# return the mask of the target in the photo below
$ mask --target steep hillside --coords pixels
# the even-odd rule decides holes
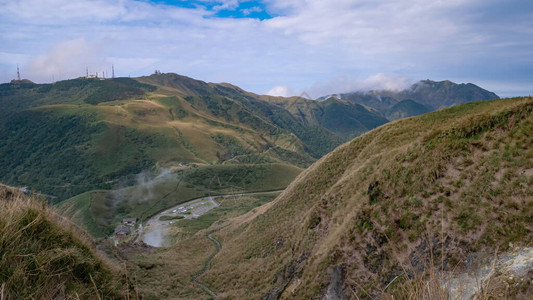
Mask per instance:
[[[399,93],[398,98],[402,100],[407,99],[412,99],[434,110],[472,101],[492,99],[498,99],[499,97],[494,93],[481,88],[471,83],[467,83],[457,84],[448,80],[438,82],[429,80],[423,80],[413,85],[409,88]]]
[[[123,278],[97,255],[93,247],[89,242],[85,234],[74,228],[72,224],[57,215],[43,203],[37,199],[28,197],[16,189],[0,185],[0,299],[116,299],[123,298],[125,291],[129,289]]]
[[[481,88],[471,83],[463,84],[465,83],[457,84],[447,80],[438,82],[427,79],[420,81],[412,85],[411,87],[401,91],[379,90],[363,92],[344,93],[336,96],[344,100],[363,105],[374,109],[378,111],[385,117],[390,120],[396,120],[404,117],[415,116],[428,111],[432,111],[472,101],[495,99],[499,98],[496,94]]]
[[[470,103],[408,119],[403,119],[378,128],[359,137],[328,154],[301,174],[276,200],[247,214],[217,227],[221,229],[215,235],[221,242],[222,248],[203,280],[222,297],[245,299],[308,299],[379,298],[391,293],[398,298],[406,298],[405,287],[413,276],[424,278],[424,271],[456,271],[470,268],[471,257],[491,256],[518,246],[531,246],[533,235],[533,141],[533,98],[527,97]],[[533,288],[526,286],[506,290],[510,298],[533,294]],[[525,276],[526,283],[533,279]]]
[[[281,98],[267,97],[263,96],[265,99],[283,107],[293,115],[299,122],[308,126],[322,127],[340,136],[346,141],[352,138],[388,122],[388,120],[382,116],[375,110],[369,109],[361,105],[347,101],[340,100],[336,98],[330,98],[324,101],[313,101],[301,98]]]
[[[184,99],[196,110],[205,111],[217,117],[233,123],[244,124],[255,130],[267,132],[269,135],[282,136],[284,140],[292,138],[286,134],[291,132],[298,141],[299,152],[303,151],[317,158],[329,152],[343,142],[342,138],[320,126],[308,126],[299,122],[296,118],[283,108],[262,100],[259,96],[245,91],[235,86],[226,83],[222,84],[207,83],[174,74],[161,74],[138,78],[140,81],[156,85],[164,83],[161,87],[163,91],[168,91],[169,86],[175,91],[187,95]],[[294,151],[294,145],[284,145],[284,148]],[[197,92],[189,92],[193,89]]]
[[[432,111],[425,106],[410,99],[406,99],[399,102],[393,105],[387,112],[386,117],[390,120],[396,120],[401,119],[407,117],[420,115],[428,112]]]

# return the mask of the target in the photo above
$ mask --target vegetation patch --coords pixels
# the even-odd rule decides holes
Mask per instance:
[[[124,291],[129,289],[127,281],[114,271],[96,255],[92,247],[84,238],[83,233],[77,232],[72,225],[55,215],[45,204],[34,198],[28,198],[20,192],[4,186],[0,186],[0,277],[2,296],[8,299],[21,298],[90,298],[96,295],[100,298],[122,298]]]
[[[182,216],[172,216],[164,215],[159,218],[160,221],[164,221],[179,220],[185,218]]]

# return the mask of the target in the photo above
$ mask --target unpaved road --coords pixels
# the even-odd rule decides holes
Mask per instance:
[[[180,219],[178,218],[192,219],[197,218],[214,208],[218,207],[219,203],[214,200],[218,197],[210,197],[212,196],[193,200],[177,205],[155,215],[146,222],[144,227],[140,226],[139,229],[139,235],[136,241],[142,240],[145,243],[154,247],[163,247],[170,246],[167,236],[169,226]],[[168,218],[162,220],[161,217]]]
[[[221,245],[219,241],[213,237],[213,233],[216,231],[211,231],[213,232],[208,233],[207,238],[211,240],[213,243],[215,247],[215,251],[207,258],[204,264],[204,266],[197,274],[193,279],[193,283],[202,289],[209,294],[215,299],[217,298],[217,294],[204,284],[200,282],[200,277],[211,268],[211,263],[215,256],[220,250],[221,249]]]

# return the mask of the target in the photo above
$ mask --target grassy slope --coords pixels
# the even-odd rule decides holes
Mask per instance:
[[[287,107],[293,104],[314,107],[318,104],[313,101],[298,97],[285,98],[281,97],[260,96],[252,93],[246,92],[239,88],[228,84],[209,84],[219,94],[236,100],[242,105],[263,119],[267,120],[283,130],[287,130],[295,135],[303,144],[305,151],[317,158],[328,153],[343,142],[343,138],[334,131],[329,130],[316,122],[310,122],[293,111]],[[309,110],[308,115],[312,114]]]
[[[330,150],[323,154],[328,153],[336,147],[340,141],[344,142],[385,123],[389,121],[375,111],[358,104],[340,100],[336,98],[330,98],[324,101],[315,101],[297,97],[286,98],[282,97],[260,96],[260,98],[270,103],[273,103],[286,109],[299,123],[303,124],[309,128],[322,128],[329,132],[330,139],[338,138],[332,142],[333,147],[323,146],[325,150]]]
[[[392,106],[388,111],[385,116],[390,120],[396,120],[412,116],[416,116],[432,111],[421,104],[409,99],[407,99],[399,102]]]
[[[491,253],[498,247],[502,252],[512,243],[522,245],[531,243],[533,224],[533,191],[529,188],[533,183],[533,101],[530,97],[471,103],[413,118],[400,120],[374,130],[344,145],[322,159],[300,175],[279,198],[255,212],[234,220],[232,225],[221,230],[219,234],[223,247],[204,280],[223,296],[245,299],[267,295],[303,299],[317,298],[325,293],[334,265],[341,274],[341,286],[346,296],[356,294],[361,298],[381,295],[382,290],[394,277],[403,273],[401,265],[413,265],[412,269],[420,271],[430,262],[430,248],[435,263],[444,262],[444,268],[462,268],[465,257],[476,250]],[[394,283],[388,291],[397,291],[398,286]]]
[[[7,299],[58,299],[88,299],[96,297],[96,293],[104,299],[111,299],[122,298],[123,288],[122,279],[94,251],[85,234],[74,228],[71,223],[60,217],[43,203],[34,198],[29,197],[14,189],[0,185],[0,275],[1,297]]]
[[[136,285],[144,299],[163,299],[167,298],[180,299],[211,299],[207,294],[191,282],[194,275],[203,267],[205,260],[213,251],[213,244],[206,236],[208,227],[215,223],[219,224],[223,223],[228,219],[240,215],[256,208],[260,205],[272,200],[277,193],[262,193],[253,195],[222,198],[216,200],[222,205],[194,220],[177,220],[170,231],[176,243],[173,247],[162,249],[152,254],[144,252],[129,254],[128,259],[137,265],[130,265],[130,274],[136,274]]]
[[[5,182],[16,185],[27,185],[41,192],[57,196],[59,201],[94,188],[109,188],[122,176],[132,176],[157,164],[164,166],[177,164],[183,162],[206,164],[215,164],[227,161],[231,163],[287,163],[305,167],[315,160],[304,150],[304,145],[292,134],[260,118],[237,101],[220,96],[207,84],[191,79],[180,78],[177,82],[178,86],[165,82],[168,86],[150,85],[126,78],[105,81],[81,79],[64,81],[53,84],[39,85],[29,83],[0,85],[0,104],[1,110],[0,133],[0,162],[3,167],[0,176]],[[271,148],[281,149],[272,153]]]

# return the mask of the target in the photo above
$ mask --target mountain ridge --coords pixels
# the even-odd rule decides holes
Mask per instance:
[[[372,90],[364,92],[358,91],[331,95],[334,97],[363,105],[375,109],[391,121],[405,117],[415,116],[425,112],[437,110],[472,101],[495,99],[499,99],[499,96],[492,92],[487,91],[472,83],[464,83],[458,84],[448,80],[439,81],[421,80],[402,90]],[[405,111],[397,116],[392,115],[388,112],[397,104],[406,100],[414,101],[419,107]],[[331,96],[325,96],[317,99],[323,101]],[[427,111],[422,108],[423,105]]]
[[[409,102],[401,106],[388,96],[381,96],[397,106],[372,107],[370,103],[332,98],[325,101],[316,101],[298,97],[285,98],[254,94],[228,83],[209,83],[173,73],[158,74],[136,78],[116,78],[110,79],[80,78],[48,84],[37,84],[27,81],[0,84],[0,151],[2,164],[6,166],[0,173],[0,180],[11,185],[28,186],[45,194],[57,196],[57,201],[95,189],[109,189],[125,177],[130,183],[136,175],[157,165],[165,167],[184,163],[205,166],[212,164],[269,163],[294,165],[299,168],[304,168],[339,145],[361,134],[388,122],[387,118],[401,118],[425,111],[421,105]],[[376,97],[367,95],[369,100],[376,102]],[[61,141],[63,147],[58,147],[57,141]]]

